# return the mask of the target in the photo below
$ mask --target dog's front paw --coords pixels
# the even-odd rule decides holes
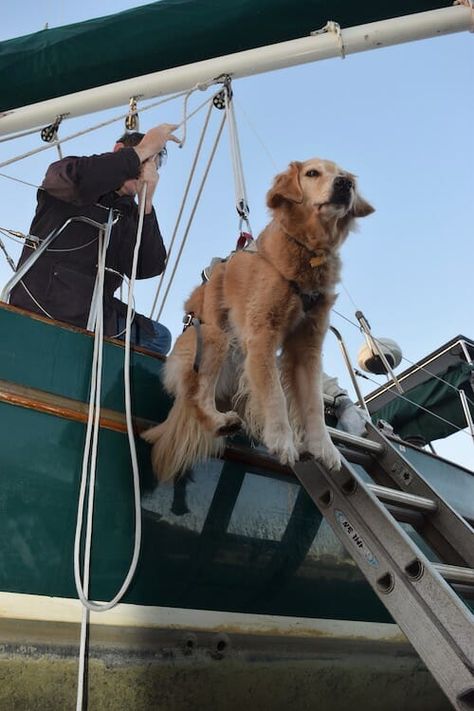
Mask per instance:
[[[341,467],[341,457],[339,451],[332,442],[328,434],[326,434],[317,440],[307,444],[305,448],[316,459],[329,470],[334,471],[338,471]]]
[[[264,431],[263,440],[270,453],[276,455],[282,464],[293,465],[298,458],[298,452],[296,448],[292,431],[290,427],[286,427],[282,426],[273,428],[269,428]]]

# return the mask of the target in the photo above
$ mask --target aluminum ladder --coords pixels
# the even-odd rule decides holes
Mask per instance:
[[[474,709],[474,616],[460,596],[474,597],[474,530],[427,482],[404,456],[397,446],[372,424],[367,424],[367,438],[357,438],[329,428],[342,453],[342,469],[337,472],[329,472],[314,459],[302,460],[293,466],[294,473],[394,619],[402,630],[455,708],[464,711]],[[401,525],[402,521],[411,524],[423,540],[423,547],[428,546],[437,562],[431,562]],[[373,482],[368,482],[364,473],[359,472],[348,460],[361,465]]]

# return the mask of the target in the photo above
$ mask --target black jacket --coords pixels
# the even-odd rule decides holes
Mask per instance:
[[[130,276],[138,221],[138,207],[133,197],[117,195],[116,191],[129,179],[138,178],[141,163],[133,148],[124,148],[120,151],[87,157],[68,157],[54,163],[49,168],[37,196],[38,202],[30,233],[42,239],[72,216],[85,216],[101,223],[107,223],[108,210],[103,208],[112,207],[120,212],[120,218],[113,228],[107,254],[106,267],[113,271],[106,271],[104,291],[104,330],[107,336],[117,334],[117,315],[126,313],[126,306],[112,296],[122,282],[122,275]],[[97,271],[98,240],[95,227],[73,221],[33,266],[23,280],[29,290],[44,310],[38,307],[20,282],[12,291],[10,301],[14,305],[42,314],[46,311],[52,318],[86,328]],[[164,269],[166,254],[155,213],[145,215],[138,264],[137,278],[142,279],[160,274]],[[31,254],[31,247],[24,247],[18,266]],[[142,316],[142,326],[146,328],[146,321]]]

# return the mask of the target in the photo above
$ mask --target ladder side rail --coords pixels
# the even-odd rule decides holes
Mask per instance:
[[[453,564],[464,565],[474,568],[474,530],[466,520],[451,507],[420,473],[374,425],[367,423],[367,436],[369,440],[382,446],[384,450],[374,457],[374,465],[368,473],[376,479],[378,466],[382,469],[382,483],[386,484],[388,477],[397,488],[406,492],[430,499],[436,503],[437,510],[426,515],[424,527],[420,532],[440,555]]]
[[[379,501],[365,486],[362,480],[344,459],[342,472],[334,474],[327,472],[315,461],[297,463],[294,467],[295,474],[329,523],[376,593],[413,645],[456,708],[464,709],[457,697],[465,693],[474,693],[474,618],[470,611]],[[390,551],[385,544],[386,540],[390,540]]]
[[[402,504],[398,505],[392,502],[384,501],[386,507],[398,521],[410,524],[429,546],[435,555],[445,562],[451,565],[470,566],[454,541],[453,531],[457,522],[453,523],[453,530],[446,526],[440,529],[436,514],[440,508],[435,500],[431,499],[434,505],[434,511],[428,512],[409,508]],[[394,483],[398,486],[398,481],[394,482],[393,478],[377,464],[377,460],[372,457],[370,462],[364,469],[374,481],[388,487],[394,487]],[[396,492],[400,491],[407,494],[412,494],[412,490],[397,489],[391,488]],[[467,551],[469,555],[470,549],[467,545]],[[470,522],[464,521],[469,526]],[[466,547],[462,546],[464,552]]]

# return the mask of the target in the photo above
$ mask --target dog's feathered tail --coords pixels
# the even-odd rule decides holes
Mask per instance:
[[[199,462],[214,457],[219,457],[223,453],[225,442],[224,437],[217,437],[203,427],[196,417],[194,410],[184,399],[178,398],[172,407],[165,422],[142,433],[141,437],[152,445],[152,464],[156,477],[161,481],[166,481],[177,477]]]

